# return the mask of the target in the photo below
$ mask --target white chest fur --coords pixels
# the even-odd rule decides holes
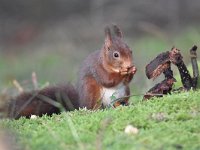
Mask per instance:
[[[113,98],[115,99],[120,98],[124,96],[126,96],[126,92],[125,89],[126,91],[125,87],[126,88],[124,84],[120,83],[120,84],[116,86],[111,88],[107,88],[103,87],[101,91],[101,96],[103,104],[103,106],[109,106],[113,100]]]

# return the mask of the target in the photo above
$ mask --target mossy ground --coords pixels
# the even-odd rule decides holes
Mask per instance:
[[[185,92],[185,93],[169,95],[162,98],[158,98],[148,101],[140,101],[141,97],[134,97],[130,100],[134,103],[126,107],[119,107],[115,109],[111,108],[103,110],[94,111],[84,110],[79,110],[71,112],[64,112],[59,115],[54,115],[51,117],[45,116],[34,119],[28,119],[22,118],[18,120],[2,120],[0,125],[15,132],[19,144],[26,149],[37,150],[43,150],[50,149],[48,150],[80,149],[113,149],[117,150],[126,149],[128,150],[133,149],[200,149],[200,99],[199,101],[200,91],[195,92]],[[125,127],[130,124],[139,129],[139,133],[135,135],[129,135],[124,132]],[[139,100],[134,104],[135,99]]]

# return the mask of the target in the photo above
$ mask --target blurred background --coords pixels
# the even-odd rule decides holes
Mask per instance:
[[[17,0],[13,1],[9,0],[0,0],[0,87],[1,91],[13,88],[13,80],[17,80],[25,90],[29,90],[33,89],[32,79],[31,75],[34,71],[36,74],[40,88],[48,83],[52,84],[61,83],[70,81],[75,84],[78,70],[81,63],[87,55],[96,50],[101,48],[104,41],[104,26],[114,23],[120,26],[124,34],[124,39],[133,51],[134,62],[139,70],[131,84],[133,93],[143,93],[160,80],[154,82],[147,79],[144,72],[145,66],[158,54],[164,51],[170,50],[172,46],[176,46],[177,48],[181,49],[184,57],[185,64],[190,64],[189,49],[195,44],[199,47],[200,33],[200,1],[198,0],[140,0],[85,0],[84,1],[76,0],[71,1],[67,0]]]

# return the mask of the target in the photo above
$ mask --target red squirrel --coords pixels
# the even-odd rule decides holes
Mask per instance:
[[[106,107],[111,105],[112,101],[111,97],[114,95],[116,99],[118,98],[125,97],[120,101],[115,103],[114,106],[123,105],[128,105],[128,97],[130,94],[129,84],[133,77],[136,72],[136,68],[133,64],[132,50],[128,46],[123,40],[123,36],[121,31],[117,25],[113,25],[114,36],[111,35],[111,31],[109,27],[105,27],[105,42],[100,50],[98,50],[90,54],[85,60],[80,68],[78,81],[76,87],[70,84],[54,86],[55,87],[48,87],[41,90],[23,93],[16,97],[11,99],[7,106],[8,117],[14,118],[18,118],[22,116],[29,117],[32,115],[36,115],[41,116],[44,114],[50,115],[54,113],[60,113],[63,107],[66,111],[82,108],[93,109],[97,109],[101,107]]]

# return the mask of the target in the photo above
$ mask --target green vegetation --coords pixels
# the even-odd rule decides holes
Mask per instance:
[[[2,126],[10,129],[16,133],[17,137],[17,141],[27,149],[36,150],[56,149],[60,150],[69,149],[113,149],[117,150],[126,149],[128,150],[133,149],[200,149],[200,101],[199,99],[200,91],[195,92],[189,92],[178,94],[169,95],[162,98],[157,98],[153,100],[142,102],[140,97],[134,97],[130,100],[134,102],[136,98],[136,102],[127,107],[119,107],[115,109],[110,108],[110,109],[94,111],[82,110],[64,113],[50,117],[44,116],[43,117],[29,120],[24,118],[17,120],[3,120],[1,123]],[[124,133],[125,127],[130,124],[139,129],[139,133],[134,135]]]

